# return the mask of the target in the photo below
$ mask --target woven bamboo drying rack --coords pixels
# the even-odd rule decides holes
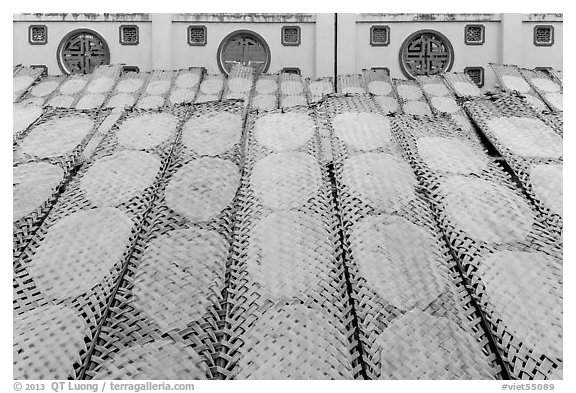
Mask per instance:
[[[518,68],[521,74],[532,88],[537,92],[541,99],[545,102],[552,112],[562,112],[559,107],[558,109],[554,104],[548,97],[547,92],[543,90],[531,80],[535,78],[543,79],[550,82],[554,84],[558,87],[558,91],[561,95],[563,92],[563,86],[548,74],[544,71],[527,69],[523,68]]]
[[[193,103],[198,93],[198,91],[204,75],[206,71],[204,67],[189,67],[191,68],[178,70],[174,78],[174,82],[167,96],[167,105],[170,105],[182,103]],[[197,77],[198,81],[192,86],[181,87],[177,84],[180,77],[184,78],[189,75]],[[177,94],[182,94],[187,93],[183,98],[176,97]],[[176,101],[175,98],[179,98]]]
[[[332,121],[337,115],[348,112],[363,112],[375,115],[382,113],[374,101],[367,97],[335,97],[326,99],[319,110],[324,122],[332,131],[332,138],[334,157],[334,173],[341,230],[343,234],[344,260],[351,285],[351,293],[358,322],[361,347],[361,359],[368,379],[382,379],[380,354],[387,353],[393,357],[399,369],[406,369],[415,366],[403,363],[403,357],[412,351],[409,340],[405,342],[405,349],[402,353],[390,354],[377,343],[378,337],[387,327],[408,310],[398,308],[382,297],[371,285],[360,269],[351,239],[353,229],[361,221],[379,217],[378,211],[354,195],[343,180],[344,166],[347,159],[362,156],[361,151],[339,139],[332,128]],[[403,208],[385,215],[410,222],[426,231],[434,240],[438,257],[436,266],[444,286],[441,294],[432,301],[420,301],[412,308],[427,312],[429,317],[446,317],[458,325],[464,333],[475,340],[476,350],[483,353],[486,368],[491,370],[490,378],[501,378],[500,370],[481,324],[481,318],[465,288],[457,270],[456,264],[447,247],[435,222],[425,194],[417,186],[414,192],[414,198]],[[389,143],[368,153],[384,153],[403,162],[402,148],[396,139],[392,138]],[[461,354],[452,353],[450,361],[457,362],[462,360]],[[449,332],[450,336],[457,340],[457,332]],[[438,378],[450,378],[445,375]]]
[[[455,97],[461,98],[468,99],[482,94],[480,90],[475,83],[467,73],[461,72],[452,72],[448,73],[443,73],[442,75],[447,84],[448,84],[454,93]],[[456,87],[460,83],[468,84],[474,87],[470,88],[478,93],[474,95],[464,94]]]
[[[366,84],[362,75],[360,74],[349,74],[345,75],[337,75],[337,88],[336,92],[344,94],[348,93],[351,94],[367,94],[368,92]],[[351,91],[346,91],[350,89]]]
[[[113,111],[123,111],[127,109],[133,108],[136,104],[141,94],[144,90],[145,85],[147,80],[149,76],[149,73],[127,72],[122,72],[117,79],[116,83],[114,87],[110,92],[109,96],[105,103],[101,106],[104,108],[114,108]],[[133,91],[128,93],[124,93],[118,90],[118,89],[124,81],[130,80],[132,79],[136,79],[141,81],[141,86]],[[124,104],[123,107],[116,107],[112,106],[117,98],[122,95],[130,96],[131,102]]]
[[[252,98],[250,102],[250,110],[255,110],[261,112],[265,111],[278,109],[279,105],[279,96],[280,92],[279,85],[279,74],[259,74],[253,85],[253,89]],[[270,91],[265,90],[264,92],[259,91],[258,86],[261,80],[265,84],[267,80],[276,84],[274,90]],[[269,99],[269,106],[262,107],[259,103],[259,100]]]
[[[556,82],[563,86],[563,71],[561,70],[552,69],[548,69],[548,72]]]
[[[212,101],[219,101],[222,99],[224,91],[225,76],[221,74],[206,74],[202,80],[200,84],[198,94],[197,94],[194,103],[200,103]],[[205,93],[202,86],[206,83],[210,83],[215,80],[219,80],[221,83],[220,91],[209,94]]]
[[[222,96],[222,100],[229,100],[234,99],[239,100],[243,100],[245,108],[250,108],[250,103],[254,89],[254,85],[256,78],[254,74],[254,68],[250,66],[245,66],[238,63],[234,64],[228,76],[224,82],[224,90]],[[245,91],[234,91],[230,87],[231,80],[236,80],[237,78],[241,80],[245,80],[250,84]]]
[[[123,114],[122,118],[113,128],[99,146],[90,162],[86,163],[72,179],[31,240],[29,245],[16,262],[13,275],[14,293],[13,306],[15,315],[30,311],[41,305],[52,304],[64,305],[70,308],[85,321],[88,328],[85,338],[86,348],[80,353],[80,361],[74,364],[74,371],[70,376],[74,379],[82,378],[86,360],[90,352],[90,345],[95,338],[103,318],[108,310],[107,306],[115,292],[140,231],[145,216],[154,200],[159,180],[165,168],[176,138],[177,130],[170,140],[157,147],[146,152],[156,155],[161,163],[158,173],[152,183],[141,192],[115,207],[116,211],[122,213],[132,221],[131,232],[127,240],[122,257],[111,268],[91,289],[78,295],[54,300],[37,288],[34,278],[29,272],[36,253],[49,233],[50,229],[73,214],[87,211],[94,212],[97,206],[87,198],[82,185],[82,180],[90,169],[100,160],[125,149],[118,145],[116,133],[123,122],[144,113],[158,113],[156,112],[134,110]],[[187,109],[173,110],[180,123]],[[106,232],[101,236],[116,236],[115,234]],[[42,357],[38,355],[38,361],[46,361]],[[86,239],[87,242],[92,242],[96,239]]]
[[[548,125],[554,129],[560,136],[563,136],[563,112],[553,112],[555,113],[545,114],[538,114],[538,117]]]
[[[50,94],[57,90],[63,81],[65,81],[67,77],[66,75],[47,75],[39,79],[20,97],[18,101],[19,103],[36,105],[40,106],[44,106],[47,102],[46,98],[50,96]],[[41,87],[45,84],[54,84],[55,86],[53,90],[46,92],[42,92],[42,94],[34,92]]]
[[[102,102],[90,109],[98,109],[103,107],[110,97],[121,73],[122,69],[122,65],[102,65],[96,67],[89,77],[86,87],[80,92],[80,96],[73,106],[79,107],[85,97],[88,97],[93,94],[101,94],[103,97]],[[94,93],[93,87],[93,83],[95,83],[102,78],[109,78],[112,82],[109,88],[100,92]]]
[[[317,79],[307,78],[305,80],[305,87],[308,101],[310,104],[319,102],[326,96],[334,93],[334,81],[332,77],[324,77],[322,78],[315,78]],[[325,83],[329,85],[329,89],[327,91],[320,94],[316,94],[311,90],[310,86],[315,83]]]
[[[289,73],[281,73],[279,79],[279,108],[287,109],[291,107],[298,106],[304,106],[308,104],[308,101],[306,93],[305,81],[301,75]],[[293,94],[285,94],[285,90],[283,90],[283,83],[299,83],[302,87],[301,93]]]
[[[45,105],[54,107],[65,108],[75,108],[76,105],[81,97],[82,97],[91,78],[91,75],[77,74],[69,74],[64,81],[61,82],[57,89],[54,90],[45,100]],[[61,90],[73,83],[84,84],[81,88],[73,94],[69,94]]]
[[[314,378],[357,378],[361,375],[354,329],[352,321],[353,317],[347,292],[339,242],[338,228],[327,170],[320,165],[318,135],[316,128],[310,138],[298,147],[277,153],[302,156],[318,164],[320,188],[317,192],[310,191],[311,197],[301,205],[281,212],[290,215],[314,217],[322,222],[326,233],[320,233],[317,228],[299,223],[303,236],[321,236],[324,251],[322,268],[316,268],[312,284],[302,286],[295,292],[282,292],[283,296],[271,294],[264,283],[272,278],[263,273],[256,274],[249,266],[258,266],[262,257],[254,248],[258,245],[257,225],[273,214],[274,210],[266,206],[252,183],[257,175],[254,169],[261,159],[275,159],[273,151],[261,144],[254,134],[255,121],[266,116],[300,115],[315,123],[313,110],[299,107],[288,110],[267,112],[263,114],[251,113],[247,122],[247,140],[246,157],[237,204],[237,225],[234,231],[233,253],[227,302],[226,331],[224,335],[221,374],[225,379],[234,379],[238,377],[271,378],[280,369],[312,365],[305,360],[314,357],[314,351],[310,352],[298,344],[286,342],[280,330],[263,328],[271,318],[282,325],[304,322],[295,313],[304,311],[321,315],[329,330],[339,332],[336,336],[329,336],[327,347],[323,348],[330,356],[309,360],[321,362],[327,368],[321,377],[316,373]],[[283,285],[294,286],[304,278],[293,277],[292,271],[286,271],[282,278]],[[263,352],[260,344],[266,342],[278,347],[274,352]],[[318,340],[327,340],[324,336],[307,337],[311,346]],[[295,195],[288,189],[283,195],[300,198],[301,194]],[[308,187],[301,184],[293,184],[293,186]],[[282,239],[290,243],[290,238]],[[282,378],[291,378],[285,374]]]
[[[16,131],[13,135],[13,144],[22,139],[24,135],[28,133],[30,129],[34,127],[34,126],[42,117],[45,113],[46,111],[47,110],[43,109],[39,112],[41,114],[40,115],[26,126],[23,128],[16,130]],[[19,107],[23,109],[33,107],[35,108],[31,110],[35,110],[36,105],[29,105],[18,103],[13,103],[14,107],[13,108]]]
[[[561,233],[563,228],[563,219],[559,214],[555,213],[536,195],[530,174],[532,166],[540,164],[557,164],[562,165],[563,161],[562,157],[537,158],[521,156],[508,149],[490,129],[488,122],[492,119],[498,117],[521,117],[535,119],[541,118],[535,115],[532,108],[524,106],[523,100],[513,95],[503,94],[490,99],[486,98],[480,98],[469,101],[464,106],[472,118],[484,134],[506,160],[520,181],[524,189],[528,194],[530,198],[536,205],[540,213],[546,218],[550,225],[550,229],[555,232]],[[561,127],[561,125],[556,124],[556,129]]]
[[[374,95],[373,98],[377,103],[383,111],[391,113],[402,113],[401,108],[399,103],[399,99],[393,86],[392,80],[387,72],[383,70],[363,70],[363,76],[368,92],[369,88],[371,82],[376,82],[381,81],[390,84],[391,89],[389,93],[382,95]],[[392,105],[396,102],[396,108],[386,106],[385,108],[383,105],[384,104],[383,100],[391,100]]]
[[[554,263],[550,264],[547,279],[561,286],[561,257],[562,249],[559,243],[559,236],[551,232],[544,219],[530,203],[497,161],[491,161],[481,173],[476,173],[470,178],[490,181],[513,192],[516,196],[525,200],[533,216],[533,221],[529,233],[520,241],[499,244],[482,242],[472,238],[453,221],[447,213],[444,198],[438,190],[443,181],[449,177],[446,173],[432,170],[419,154],[416,142],[420,136],[432,136],[450,138],[457,138],[476,147],[479,154],[484,151],[468,133],[455,127],[445,118],[432,118],[416,120],[407,116],[401,116],[393,120],[394,133],[398,138],[430,200],[437,220],[452,250],[458,258],[467,286],[481,310],[500,353],[510,377],[514,379],[544,379],[562,365],[561,359],[551,358],[544,355],[535,354],[526,346],[531,343],[523,343],[510,332],[496,311],[487,291],[498,297],[506,288],[486,288],[482,281],[482,276],[476,273],[484,259],[499,251],[522,251],[540,253],[554,259]],[[517,299],[519,303],[525,299]],[[515,284],[509,281],[508,285]]]
[[[393,85],[393,89],[398,99],[399,104],[401,109],[401,113],[406,113],[406,105],[414,101],[419,102],[426,106],[428,108],[429,114],[432,114],[430,107],[427,101],[425,96],[416,81],[410,80],[396,79],[392,79]],[[407,99],[399,93],[399,89],[403,89],[403,86],[412,87],[412,88],[420,90],[421,94],[419,98],[412,100]]]
[[[25,77],[29,77],[31,78],[28,84],[25,85],[18,90],[13,92],[13,102],[18,102],[20,99],[40,76],[42,75],[42,70],[38,68],[26,67],[21,66],[13,71],[13,78]]]
[[[526,97],[531,95],[532,99],[539,107],[546,108],[548,107],[539,95],[530,84],[528,84],[521,73],[519,67],[515,65],[504,64],[500,64],[488,63],[493,70],[497,78],[500,87],[502,91],[510,93],[514,93],[522,95]],[[519,92],[508,87],[505,82],[504,78],[508,76],[509,77],[516,77],[523,81],[527,86],[527,91],[523,92]],[[526,105],[531,106],[528,102]]]
[[[164,70],[155,70],[151,72],[149,77],[148,77],[136,104],[135,107],[141,109],[158,109],[163,107],[168,104],[166,99],[174,83],[175,72],[171,70],[166,71]],[[169,86],[160,94],[156,94],[152,89],[152,92],[148,91],[155,87],[158,83],[164,83]],[[159,105],[154,105],[148,101],[155,98],[163,102]]]

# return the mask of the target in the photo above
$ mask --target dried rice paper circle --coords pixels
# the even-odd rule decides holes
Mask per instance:
[[[361,87],[353,86],[347,86],[342,88],[342,93],[345,94],[365,94],[365,90]]]
[[[548,110],[548,109],[545,103],[540,99],[534,96],[530,95],[526,95],[525,98],[526,102],[534,109],[541,112],[542,111]]]
[[[155,80],[150,82],[149,82],[146,88],[146,93],[151,96],[160,96],[168,92],[172,83],[168,80]]]
[[[377,338],[375,344],[381,349],[380,366],[380,379],[406,380],[414,380],[419,379],[428,380],[445,379],[450,380],[475,379],[494,379],[491,367],[479,344],[472,335],[461,328],[453,321],[445,317],[437,317],[418,310],[411,310],[392,321]]]
[[[228,88],[231,92],[242,93],[248,92],[251,90],[252,86],[252,80],[247,78],[239,77],[233,77],[228,80]]]
[[[13,134],[26,129],[42,115],[44,111],[42,107],[38,106],[31,105],[13,104]]]
[[[33,83],[35,79],[33,77],[29,76],[15,76],[17,77],[13,77],[13,92],[15,93],[27,88]]]
[[[106,95],[102,94],[89,94],[83,96],[76,104],[75,109],[90,109],[99,108],[103,104],[106,99]]]
[[[378,96],[382,96],[390,94],[392,91],[392,85],[389,83],[385,81],[380,81],[376,80],[378,81],[372,81],[368,83],[368,88],[369,92],[373,94]]]
[[[203,103],[208,102],[219,101],[220,99],[220,97],[216,95],[210,95],[202,94],[196,99],[196,103]]]
[[[263,205],[276,210],[297,208],[305,204],[318,193],[322,185],[322,177],[319,163],[316,158],[301,152],[291,151],[271,154],[260,160],[254,165],[250,180],[251,185],[257,197],[261,199]]]
[[[138,107],[141,109],[156,109],[162,107],[164,104],[165,99],[161,96],[155,95],[148,95],[140,100]]]
[[[418,153],[431,170],[447,172],[454,174],[470,174],[474,173],[478,174],[487,168],[489,161],[485,153],[466,141],[459,138],[429,137],[422,137],[417,140],[417,145]]]
[[[226,262],[229,246],[228,242],[215,231],[196,228],[172,231],[151,240],[146,247],[134,279],[133,306],[159,325],[162,333],[174,330],[184,330],[190,322],[198,320],[207,313],[209,305],[217,301],[217,294],[223,290],[226,270]]]
[[[352,368],[348,360],[347,340],[343,333],[336,328],[331,320],[321,312],[308,308],[303,305],[283,306],[279,311],[272,309],[262,316],[244,335],[244,339],[246,351],[239,360],[238,365],[236,379],[242,380],[249,379],[298,379],[306,380],[329,379],[353,379]]]
[[[184,146],[200,155],[205,155],[214,156],[222,154],[230,150],[240,141],[242,134],[242,120],[240,115],[226,112],[208,114],[197,117],[191,117],[184,126],[182,132],[182,142]]]
[[[543,92],[553,93],[558,92],[560,91],[560,87],[558,84],[551,80],[543,78],[531,78],[531,83],[538,89]]]
[[[488,120],[488,126],[490,130],[503,145],[513,153],[520,156],[544,158],[559,158],[563,156],[563,139],[548,126],[538,119],[523,117],[499,117]]]
[[[114,85],[116,79],[109,77],[100,77],[90,82],[87,88],[87,93],[99,94],[108,92]]]
[[[86,199],[96,206],[116,206],[126,202],[139,194],[152,185],[161,168],[161,161],[153,154],[137,151],[121,151],[95,161],[80,180],[80,188],[84,191]]]
[[[428,95],[436,97],[441,97],[445,96],[449,94],[449,90],[446,87],[446,86],[440,83],[432,83],[428,84],[423,84],[422,88]]]
[[[305,96],[292,95],[290,96],[286,96],[282,98],[282,107],[285,108],[293,107],[298,106],[305,106],[307,105],[307,101]]]
[[[403,105],[403,109],[405,113],[417,116],[423,116],[432,115],[429,105],[421,101],[406,101]]]
[[[392,138],[390,120],[386,117],[378,114],[362,112],[358,113],[354,112],[348,112],[337,115],[331,123],[337,137],[349,146],[362,151],[368,151],[384,147],[389,144]]]
[[[378,216],[369,216],[354,225],[351,238],[353,254],[361,275],[376,292],[386,301],[400,309],[409,309],[421,302],[429,303],[437,299],[442,293],[446,284],[439,271],[437,265],[443,266],[442,258],[438,251],[438,245],[431,232],[398,216],[380,215]]]
[[[431,97],[431,103],[438,111],[447,113],[452,114],[459,111],[460,108],[454,99],[449,97]]]
[[[14,317],[13,324],[13,378],[21,380],[40,380],[49,379],[64,380],[74,375],[74,363],[80,362],[80,353],[87,351],[84,336],[90,332],[84,321],[70,308],[59,305],[44,305]]]
[[[364,153],[345,159],[342,177],[343,183],[349,188],[350,192],[375,209],[385,212],[393,212],[404,206],[415,198],[415,187],[417,182],[411,167],[405,162],[391,155],[382,153]]]
[[[130,246],[130,238],[134,223],[127,214],[115,208],[106,207],[89,210],[81,210],[61,219],[49,228],[47,234],[38,247],[28,268],[30,274],[39,290],[46,296],[52,299],[59,300],[76,297],[88,292],[108,275],[115,266],[119,266]]]
[[[481,95],[481,91],[480,90],[475,84],[468,82],[454,82],[453,85],[454,90],[461,96],[472,96],[472,97]]]
[[[144,114],[128,119],[121,124],[117,133],[118,141],[119,145],[131,149],[138,149],[143,150],[153,148],[167,141],[175,134],[178,124],[178,119],[174,116],[168,113],[155,113],[153,114]]]
[[[453,176],[444,181],[439,190],[444,197],[444,204],[446,212],[450,220],[455,223],[456,227],[464,231],[475,240],[490,243],[505,243],[519,241],[525,238],[530,231],[534,220],[533,213],[526,201],[519,195],[505,187],[490,181],[462,176]]]
[[[320,96],[333,93],[333,88],[332,84],[326,81],[314,81],[309,84],[308,88],[311,94],[316,96]]]
[[[73,96],[65,95],[58,95],[51,98],[47,105],[49,106],[63,108],[70,108],[72,105],[74,101],[74,97]]]
[[[252,107],[262,111],[266,111],[273,110],[277,108],[277,99],[275,95],[269,94],[259,94],[253,98],[252,103]]]
[[[522,78],[517,76],[509,75],[502,76],[502,81],[506,88],[510,90],[516,91],[520,93],[526,93],[530,91],[530,87],[528,83]]]
[[[274,93],[277,89],[278,85],[276,81],[272,79],[259,79],[256,83],[255,87],[256,91],[260,94],[270,94]]]
[[[160,340],[142,345],[134,345],[114,354],[99,367],[95,371],[94,380],[193,380],[206,379],[206,368],[198,354],[191,348],[180,343],[166,340]]]
[[[133,106],[135,102],[135,98],[133,95],[124,93],[120,93],[115,95],[111,97],[106,106],[110,108],[127,108]]]
[[[562,298],[561,289],[555,288],[553,282],[557,279],[552,279],[550,265],[558,264],[552,258],[542,253],[513,251],[506,250],[493,253],[485,259],[479,267],[477,272],[483,283],[490,303],[494,306],[494,316],[502,321],[513,336],[521,341],[523,346],[530,348],[536,353],[545,355],[551,358],[562,358],[563,354],[562,311]]]
[[[320,285],[322,277],[328,278],[330,267],[333,263],[333,246],[330,241],[330,234],[320,216],[296,211],[279,211],[270,214],[257,223],[250,233],[250,239],[248,249],[247,267],[254,280],[262,286],[262,290],[269,296],[273,298],[302,298],[309,290],[321,291]]]
[[[82,115],[78,115],[59,118],[55,118],[48,121],[37,126],[26,136],[21,145],[21,152],[40,158],[58,157],[70,152],[80,145],[93,128],[94,122],[90,117]]]
[[[195,73],[183,73],[185,74],[181,74],[176,78],[175,85],[179,88],[191,88],[195,86],[200,80],[200,78],[199,74]]]
[[[67,79],[60,87],[59,90],[63,95],[73,95],[79,93],[87,84],[87,80],[78,78]]]
[[[200,88],[201,92],[208,95],[213,95],[217,94],[221,92],[223,88],[223,80],[218,78],[213,78],[215,79],[206,79],[201,83]]]
[[[49,81],[41,82],[33,87],[31,90],[30,94],[35,97],[44,97],[48,95],[54,91],[59,86],[60,82],[55,80],[51,81]]]
[[[193,102],[196,95],[196,94],[195,90],[185,88],[181,88],[176,90],[175,90],[171,93],[170,98],[170,102],[173,104],[177,104],[186,103],[184,102],[192,103]]]
[[[422,93],[421,89],[417,86],[405,84],[401,84],[397,85],[397,94],[405,100],[418,100],[422,97]]]
[[[382,96],[377,96],[379,97],[375,97],[375,100],[383,111],[386,113],[393,113],[397,112],[399,107],[398,102],[394,97]]]
[[[202,222],[207,221],[217,216],[232,202],[240,184],[240,175],[238,167],[230,161],[214,158],[208,158],[204,157],[193,161],[183,166],[173,175],[165,191],[166,205],[175,212],[193,222]]]
[[[285,81],[280,84],[281,93],[284,95],[299,95],[304,93],[304,88],[303,84],[299,81]]]
[[[563,166],[560,164],[540,164],[532,167],[530,171],[530,180],[535,193],[538,199],[554,213],[563,216]]]
[[[257,119],[254,126],[253,133],[258,143],[276,152],[287,150],[293,150],[305,145],[314,135],[316,127],[312,118],[306,114],[298,113],[276,113],[263,116]]]
[[[559,111],[563,111],[563,94],[561,93],[545,93],[545,98],[555,109]]]
[[[13,168],[13,223],[33,212],[53,195],[64,177],[64,171],[58,166],[43,162],[36,162],[19,165]]]
[[[144,83],[143,79],[137,78],[128,78],[120,81],[117,85],[115,90],[120,93],[133,93],[139,90],[144,84]]]

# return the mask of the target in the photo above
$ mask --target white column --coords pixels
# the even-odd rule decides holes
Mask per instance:
[[[522,14],[518,13],[504,13],[502,16],[501,26],[502,30],[501,40],[502,38],[501,47],[501,62],[504,64],[511,64],[522,65]]]
[[[334,13],[318,13],[316,16],[316,21],[315,32],[316,36],[315,57],[315,76],[316,78],[333,76],[335,56],[334,49],[335,45],[334,38]]]
[[[337,55],[338,69],[338,75],[356,73],[356,14],[352,13],[338,13],[338,26],[337,45],[338,51]]]
[[[171,40],[172,14],[168,13],[151,13],[152,33],[152,69],[162,69],[167,70],[171,69]]]

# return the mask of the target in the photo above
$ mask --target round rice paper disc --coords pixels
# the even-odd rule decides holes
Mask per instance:
[[[17,77],[13,77],[13,92],[15,93],[27,88],[33,83],[35,79],[33,77],[29,76],[15,76]]]
[[[131,149],[150,149],[160,145],[168,140],[175,134],[178,124],[178,119],[174,116],[168,113],[155,113],[151,114],[144,114],[128,119],[121,124],[117,133],[118,141],[119,145]]]
[[[80,362],[80,353],[88,350],[84,341],[85,334],[90,334],[86,324],[71,308],[59,305],[44,305],[14,317],[13,322],[13,378],[21,380],[41,380],[48,379],[65,380],[74,373],[74,363]]]
[[[216,156],[224,153],[230,150],[240,141],[242,134],[242,120],[240,115],[227,112],[219,112],[190,118],[183,127],[182,134],[182,142],[184,146],[200,155]]]
[[[319,292],[322,280],[328,280],[329,268],[333,263],[333,246],[330,242],[330,235],[320,216],[296,211],[279,211],[270,214],[257,223],[251,232],[248,250],[247,267],[254,280],[262,286],[262,290],[269,296],[273,298],[300,298],[311,290]]]
[[[454,99],[450,97],[431,97],[431,103],[438,111],[452,114],[459,111],[460,109],[458,105]]]
[[[481,95],[481,92],[479,88],[474,84],[467,82],[454,82],[453,85],[454,90],[461,96],[477,96]]]
[[[333,120],[332,125],[337,137],[349,146],[362,151],[369,151],[387,146],[391,141],[392,137],[390,120],[386,117],[378,114],[362,112],[348,112],[337,115]]]
[[[250,180],[251,185],[257,197],[261,199],[263,205],[276,210],[297,208],[305,204],[318,193],[322,185],[322,177],[320,167],[316,158],[301,152],[289,151],[271,154],[260,160],[254,165]]]
[[[347,186],[351,193],[375,209],[385,212],[393,212],[404,206],[415,198],[415,187],[417,182],[411,167],[403,161],[391,155],[382,153],[364,153],[345,159],[342,177],[343,183]]]
[[[17,104],[13,104],[13,135],[20,131],[24,131],[26,129],[43,114],[43,108],[39,106]]]
[[[269,94],[259,94],[253,98],[252,103],[252,107],[262,111],[266,111],[273,110],[277,108],[277,99],[275,95]]]
[[[442,258],[438,251],[438,244],[429,231],[397,216],[380,215],[378,216],[369,216],[354,225],[351,239],[354,258],[359,268],[360,275],[366,279],[370,287],[386,301],[400,309],[409,309],[418,303],[423,301],[429,303],[435,300],[441,295],[446,284],[436,266],[444,264]]]
[[[491,243],[507,243],[524,239],[530,231],[533,223],[533,213],[527,203],[522,197],[511,190],[494,182],[461,176],[452,176],[444,181],[439,190],[444,197],[444,204],[446,212],[450,220],[455,223],[456,227],[464,231],[475,240]]]
[[[200,76],[196,73],[183,73],[185,74],[181,74],[176,78],[175,85],[179,88],[181,88],[186,89],[194,87],[200,80]]]
[[[74,101],[74,97],[73,96],[65,95],[58,95],[51,98],[47,105],[49,106],[63,108],[70,108],[72,105]]]
[[[22,152],[40,158],[58,157],[70,152],[80,145],[85,138],[92,130],[95,122],[89,117],[84,115],[75,115],[61,118],[55,118],[37,126],[26,136],[21,145]]]
[[[157,323],[163,333],[173,330],[184,330],[190,322],[198,320],[208,312],[208,307],[218,299],[218,295],[224,288],[226,266],[229,244],[222,236],[212,230],[193,228],[182,230],[176,230],[157,237],[148,243],[135,276],[133,294],[133,305],[149,318]]]
[[[471,143],[459,138],[429,137],[422,137],[417,139],[417,148],[420,156],[431,170],[447,172],[455,174],[470,174],[474,173],[478,174],[487,168],[489,162],[488,158],[484,152],[478,148],[474,147]]]
[[[149,82],[146,88],[146,93],[151,96],[160,96],[168,92],[172,83],[168,80],[156,80],[154,81]]]
[[[445,96],[449,94],[449,90],[447,89],[445,85],[438,83],[433,83],[429,84],[423,84],[422,89],[429,95],[435,97],[441,97]]]
[[[141,345],[135,345],[124,349],[114,354],[96,369],[93,379],[98,380],[104,379],[109,380],[193,380],[206,379],[206,368],[198,354],[191,348],[180,343],[166,340],[161,340]]]
[[[28,268],[30,274],[39,290],[48,298],[59,300],[76,297],[90,291],[104,279],[115,266],[119,266],[130,245],[130,236],[134,224],[128,215],[117,209],[108,207],[79,211],[63,218],[50,227],[45,237],[40,244]]]
[[[393,113],[397,112],[399,107],[398,102],[395,98],[386,96],[377,96],[379,97],[375,97],[375,100],[383,111],[386,113]]]
[[[487,257],[479,267],[477,272],[485,287],[489,301],[494,307],[494,316],[502,321],[506,326],[508,331],[523,344],[538,354],[542,354],[552,358],[563,358],[562,308],[562,298],[561,289],[555,288],[553,283],[556,279],[552,279],[550,266],[558,263],[545,254],[514,251],[498,251]]]
[[[278,85],[276,81],[272,79],[259,79],[256,83],[255,87],[256,91],[260,94],[270,94],[274,93],[278,89]]]
[[[541,112],[542,111],[548,110],[548,109],[545,103],[540,99],[534,96],[530,95],[526,95],[525,99],[528,104],[534,109]]]
[[[372,81],[368,83],[368,88],[369,92],[373,94],[378,96],[382,96],[390,94],[392,91],[392,87],[390,83],[383,81]]]
[[[201,92],[208,95],[215,95],[221,92],[223,88],[223,80],[218,78],[214,78],[212,79],[206,79],[201,83],[200,88]]]
[[[148,95],[141,100],[138,106],[141,109],[156,109],[162,107],[164,104],[165,99],[161,96],[155,95]]]
[[[488,126],[490,130],[506,148],[508,148],[511,152],[520,156],[543,158],[559,158],[563,156],[563,139],[548,126],[540,120],[532,118],[514,117],[499,117],[488,120]]]
[[[115,95],[111,97],[107,104],[107,107],[112,108],[125,108],[130,107],[135,104],[135,99],[133,95],[125,93],[121,93]]]
[[[404,113],[418,116],[425,116],[432,115],[429,105],[421,101],[406,101],[403,106]]]
[[[46,81],[38,84],[32,88],[30,94],[35,97],[44,97],[48,95],[54,91],[59,86],[60,82],[58,81]]]
[[[238,77],[234,77],[228,80],[228,89],[232,92],[239,93],[243,93],[248,92],[251,90],[252,86],[252,80],[247,78]]]
[[[92,81],[88,84],[87,91],[89,93],[96,94],[100,94],[108,92],[114,85],[116,79],[109,77],[101,77]]]
[[[85,79],[75,78],[74,78],[66,80],[60,87],[59,90],[63,95],[73,95],[78,93],[87,85],[87,81]]]
[[[409,101],[414,100],[418,100],[422,97],[422,93],[421,89],[417,86],[402,84],[398,85],[397,86],[397,91],[398,95],[404,99]]]
[[[292,95],[290,96],[286,96],[282,98],[282,107],[285,108],[293,107],[298,106],[305,106],[307,105],[307,101],[305,96]]]
[[[345,94],[365,94],[365,90],[363,88],[355,86],[347,86],[342,88],[342,93]]]
[[[530,87],[528,83],[522,78],[517,76],[509,75],[502,76],[502,81],[506,88],[510,90],[516,91],[520,93],[526,93],[530,91]]]
[[[563,94],[561,93],[546,93],[545,96],[546,100],[556,109],[559,111],[563,111]]]
[[[238,362],[236,379],[242,380],[249,379],[297,379],[306,380],[329,379],[353,379],[353,373],[348,358],[347,340],[343,333],[336,328],[333,321],[323,314],[319,312],[301,305],[285,306],[279,311],[272,309],[265,314],[244,334],[245,352]]]
[[[197,98],[195,103],[203,103],[208,102],[219,101],[220,99],[221,98],[217,95],[210,95],[202,94]]]
[[[143,79],[135,78],[128,78],[120,81],[117,85],[115,90],[120,93],[127,93],[127,94],[136,92],[137,91],[144,85],[144,83]]]
[[[196,95],[196,94],[195,90],[190,89],[186,88],[179,88],[181,89],[174,90],[171,94],[169,99],[172,104],[179,104],[184,103],[186,102],[191,103],[193,102]]]
[[[558,84],[551,80],[543,78],[531,78],[531,83],[538,89],[543,92],[553,93],[561,91],[560,90],[560,88]]]
[[[381,349],[380,364],[380,379],[409,380],[435,380],[494,379],[492,370],[487,356],[483,354],[480,343],[476,341],[472,335],[462,329],[453,321],[445,317],[436,317],[419,310],[411,310],[393,320],[377,338],[375,344]]]
[[[276,152],[288,150],[293,150],[305,145],[315,134],[316,125],[310,116],[300,113],[275,113],[262,116],[256,120],[253,131],[255,137],[258,143]]]
[[[530,179],[534,192],[539,200],[554,213],[563,216],[563,166],[560,164],[540,164],[532,167],[530,171]]]
[[[13,223],[33,212],[53,195],[64,177],[64,171],[58,166],[43,162],[36,162],[19,165],[13,168]]]
[[[153,184],[161,168],[161,163],[156,155],[139,151],[121,151],[95,161],[80,180],[80,188],[84,191],[86,199],[96,206],[116,206],[126,202],[138,195]]]
[[[304,88],[303,84],[299,81],[285,81],[280,84],[281,93],[284,95],[299,95],[304,93]]]
[[[309,90],[312,95],[319,96],[326,94],[334,93],[333,92],[333,88],[332,84],[326,81],[314,81],[316,82],[311,82],[308,87]]]
[[[240,184],[240,175],[238,167],[229,161],[216,158],[200,158],[189,163],[180,168],[172,177],[165,191],[166,205],[178,214],[194,222],[202,222],[207,221],[217,216],[232,202]]]
[[[451,118],[456,122],[456,124],[464,130],[469,131],[467,130],[472,130],[472,124],[471,124],[469,119],[465,116],[460,114],[452,114]]]
[[[103,104],[106,99],[106,95],[102,94],[89,94],[83,96],[77,103],[75,107],[77,109],[90,109],[99,108]]]

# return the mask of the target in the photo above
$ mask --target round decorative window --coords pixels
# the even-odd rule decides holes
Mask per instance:
[[[265,73],[268,69],[270,62],[270,49],[266,42],[261,36],[254,32],[247,30],[240,30],[232,33],[225,37],[218,48],[218,65],[223,74],[227,74],[231,71],[232,67],[235,63],[239,63],[243,65],[250,65],[254,67],[257,72]]]
[[[410,78],[414,78],[420,75],[432,75],[442,73],[450,70],[454,61],[454,53],[453,48],[449,40],[442,34],[433,30],[421,30],[410,35],[404,42],[400,51],[400,63],[403,73]]]
[[[108,45],[102,37],[97,33],[91,30],[85,29],[79,29],[71,32],[64,37],[58,46],[57,55],[58,63],[62,72],[69,74],[87,74],[92,72],[96,66],[109,64],[110,60],[110,53]]]

